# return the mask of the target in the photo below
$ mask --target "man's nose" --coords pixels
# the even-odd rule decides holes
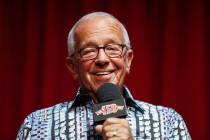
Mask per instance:
[[[98,55],[97,58],[102,59],[109,58],[106,54],[104,48],[101,47],[98,51]]]
[[[109,58],[106,54],[104,50],[104,49],[101,48],[100,50],[99,48],[98,55],[95,59],[95,62],[97,66],[104,66],[108,64],[109,62]]]

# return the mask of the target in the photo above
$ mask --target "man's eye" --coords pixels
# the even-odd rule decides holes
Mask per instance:
[[[119,51],[121,49],[117,46],[109,46],[105,48],[107,49],[105,50],[110,51]]]
[[[81,54],[82,56],[87,55],[91,55],[91,54],[96,52],[97,50],[93,48],[87,48],[83,50],[82,49]]]

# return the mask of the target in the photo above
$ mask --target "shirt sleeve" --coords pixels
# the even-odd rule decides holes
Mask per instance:
[[[32,121],[32,114],[31,114],[26,118],[25,119],[21,126],[17,135],[16,140],[30,140],[31,131]]]
[[[169,109],[170,115],[169,119],[167,121],[169,122],[167,122],[169,126],[168,129],[168,138],[171,140],[177,140],[175,139],[184,140],[191,140],[191,138],[186,126],[186,125],[182,117],[182,116],[172,109]]]

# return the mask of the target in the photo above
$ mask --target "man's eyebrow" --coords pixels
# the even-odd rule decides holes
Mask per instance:
[[[112,38],[110,38],[105,42],[105,44],[116,43],[120,43]]]
[[[100,45],[104,45],[112,43],[118,43],[118,44],[120,43],[112,38],[110,38],[108,39],[103,43],[105,44],[98,44],[97,41],[90,41],[83,44],[82,47],[89,46],[95,46]]]
[[[92,41],[88,42],[82,45],[82,47],[89,46],[97,46],[97,43],[95,41]]]

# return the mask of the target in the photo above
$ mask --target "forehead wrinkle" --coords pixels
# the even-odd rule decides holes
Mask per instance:
[[[90,30],[89,34],[92,35],[92,34],[96,34],[101,32],[110,30],[111,28],[112,31],[119,32],[121,35],[121,30],[119,30],[119,28],[115,26],[110,25],[112,26],[107,25],[109,26],[105,26],[103,27],[97,28],[94,30]]]
[[[87,33],[86,36],[87,37],[91,38],[93,36],[94,38],[95,35],[107,32],[108,35],[106,39],[107,41],[105,42],[109,42],[114,41],[112,42],[117,41],[119,40],[119,39],[114,36],[116,35],[110,34],[109,33],[109,31],[114,31],[115,33],[120,35],[120,38],[121,39],[122,39],[121,35],[122,36],[120,31],[116,28],[115,27],[111,28],[113,27],[109,28],[111,27],[107,27],[105,28],[101,28],[94,30],[89,30],[91,31]],[[97,40],[93,40],[93,41],[97,42]]]

